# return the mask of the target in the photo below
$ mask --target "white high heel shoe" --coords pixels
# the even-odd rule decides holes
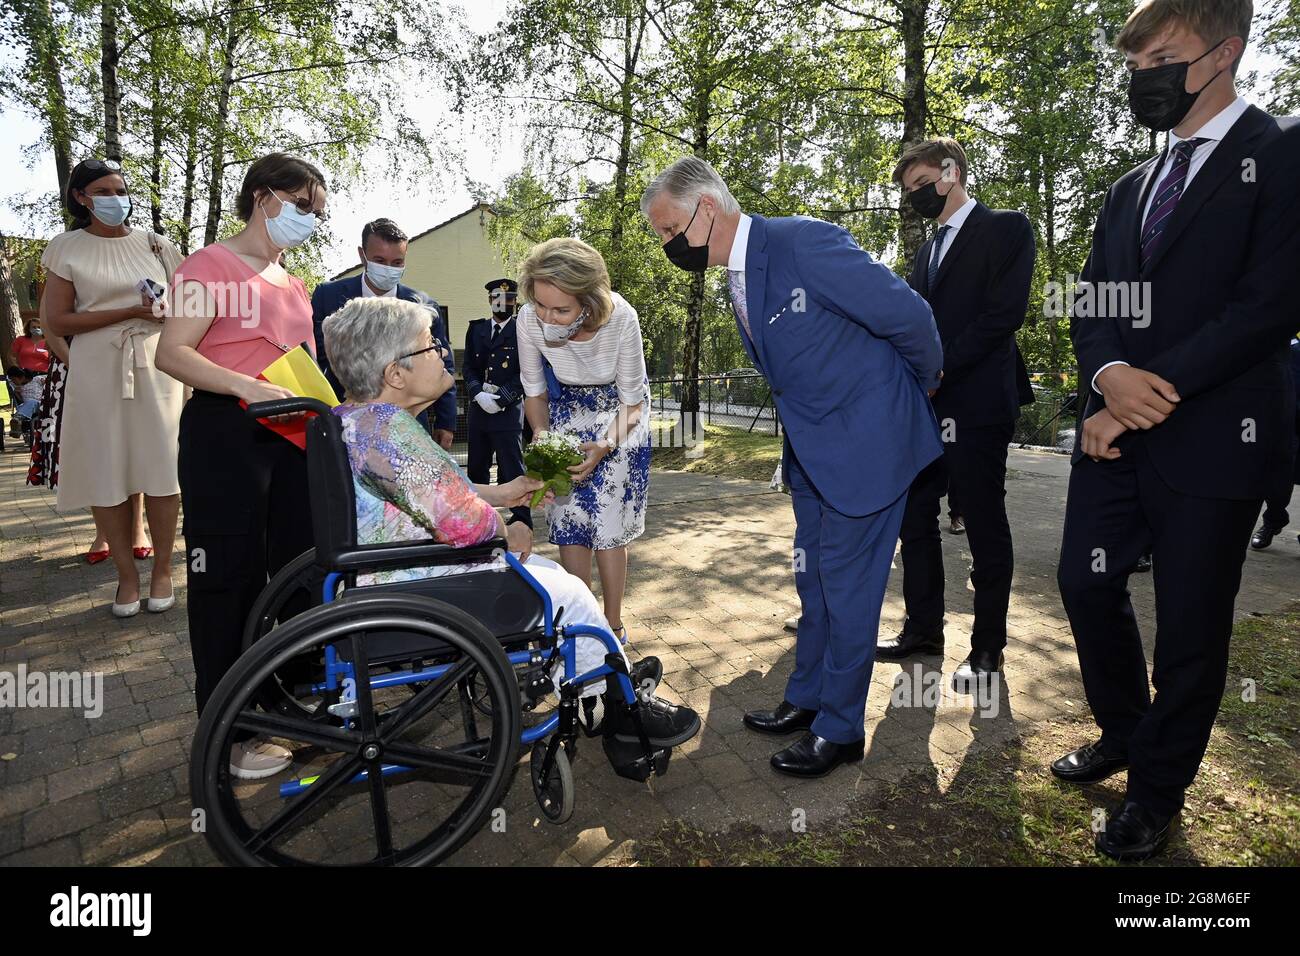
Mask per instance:
[[[172,593],[164,598],[155,598],[151,596],[147,600],[147,610],[152,613],[161,613],[167,611],[175,605],[176,601],[174,587]]]
[[[136,615],[140,612],[141,603],[139,599],[132,602],[121,604],[114,601],[111,607],[112,615],[117,618],[128,618]]]

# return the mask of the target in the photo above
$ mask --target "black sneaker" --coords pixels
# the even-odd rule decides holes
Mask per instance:
[[[581,699],[581,709],[580,722],[586,736],[591,737],[601,733],[607,708],[606,702],[611,692],[621,701],[623,695],[612,675],[607,681],[607,690],[599,696],[589,696]],[[662,662],[656,657],[648,655],[629,668],[629,678],[638,699],[645,701],[652,699],[663,674]]]
[[[646,656],[632,666],[629,671],[629,677],[635,694],[642,700],[648,700],[653,698],[658,685],[662,679],[663,673],[662,663],[656,656]]]
[[[657,697],[653,697],[648,701],[639,702],[640,718],[647,737],[651,744],[658,747],[672,747],[688,741],[698,733],[701,725],[699,716],[690,708],[673,704]],[[630,708],[620,702],[607,712],[604,732],[620,743],[639,743],[640,739]]]

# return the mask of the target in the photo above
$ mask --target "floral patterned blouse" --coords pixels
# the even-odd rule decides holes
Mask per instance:
[[[428,539],[458,547],[468,547],[491,539],[497,531],[497,512],[479,495],[464,473],[446,451],[437,444],[411,414],[395,405],[382,403],[343,404],[333,410],[341,418],[354,484],[357,509],[357,543],[376,544]],[[382,583],[481,569],[482,562],[429,568],[400,569],[358,576],[358,585]]]

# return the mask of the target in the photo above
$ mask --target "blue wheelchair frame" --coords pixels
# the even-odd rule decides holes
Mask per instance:
[[[607,663],[576,676],[576,646],[572,638],[583,635],[599,638],[610,655],[619,654],[622,646],[618,638],[602,628],[582,624],[566,625],[557,631],[550,597],[544,588],[513,553],[506,551],[504,557],[507,563],[538,595],[543,602],[544,616],[543,637],[557,640],[565,676],[560,685],[561,697],[595,680],[616,675],[626,703],[633,705],[637,698],[626,670],[616,670]],[[340,659],[333,645],[326,645],[325,650],[325,672],[323,682],[311,685],[311,693],[318,694],[336,691],[357,678],[353,662]],[[379,689],[435,680],[448,672],[454,665],[442,664],[416,670],[407,670],[370,678],[370,688]],[[520,745],[532,744],[559,729],[561,718],[558,711],[536,726],[523,729]],[[345,576],[337,571],[326,575],[322,588],[323,604],[333,603],[337,598],[338,586]],[[279,788],[280,798],[292,798],[308,789],[316,777],[282,783]],[[527,665],[534,661],[535,650],[513,651],[506,655],[511,665]],[[406,772],[411,769],[399,764],[382,764],[380,773],[385,776]],[[368,773],[362,770],[351,782],[365,782]]]

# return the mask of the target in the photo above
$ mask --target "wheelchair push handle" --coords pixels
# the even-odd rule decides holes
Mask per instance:
[[[274,400],[254,403],[247,406],[247,413],[255,418],[267,418],[279,415],[311,412],[320,415],[326,415],[330,413],[330,408],[322,402],[313,398],[300,396],[291,398]]]

